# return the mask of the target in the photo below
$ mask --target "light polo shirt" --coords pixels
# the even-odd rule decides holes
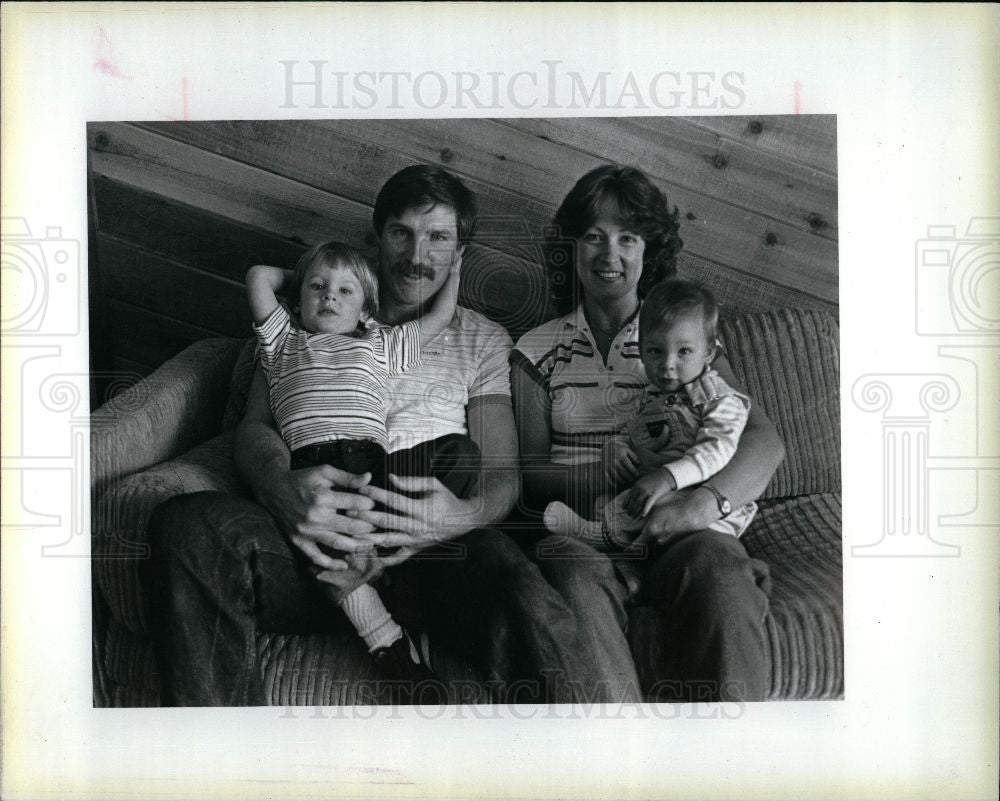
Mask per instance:
[[[390,452],[409,448],[426,441],[450,434],[468,434],[466,409],[470,401],[510,403],[509,357],[512,341],[505,329],[477,312],[458,306],[451,322],[438,336],[423,345],[419,364],[398,375],[389,377],[387,421]]]
[[[640,356],[638,341],[638,314],[624,326],[611,343],[606,363],[601,358],[581,305],[575,311],[532,330],[521,337],[515,347],[515,359],[526,359],[530,366],[529,374],[533,375],[545,392],[549,408],[536,412],[547,415],[550,421],[551,441],[550,459],[555,463],[576,464],[597,461],[604,444],[624,427],[639,411],[647,384]],[[517,410],[520,415],[532,410]]]

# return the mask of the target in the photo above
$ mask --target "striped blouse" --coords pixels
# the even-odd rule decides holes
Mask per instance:
[[[252,326],[260,346],[260,357],[267,376],[271,409],[285,442],[292,451],[304,446],[339,439],[365,439],[375,441],[387,450],[389,443],[386,427],[388,378],[420,362],[420,336],[418,323],[414,321],[398,326],[372,329],[358,336],[308,332],[292,327],[288,312],[280,306],[259,326]]]
[[[544,388],[549,407],[543,411],[550,419],[551,443],[550,459],[555,463],[578,464],[599,460],[602,446],[623,427],[640,409],[647,383],[640,358],[637,315],[612,340],[606,364],[602,360],[581,306],[569,314],[544,324],[523,335],[515,345],[514,359],[526,359],[530,366],[529,371]]]

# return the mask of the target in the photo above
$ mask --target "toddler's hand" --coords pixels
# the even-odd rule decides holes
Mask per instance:
[[[634,481],[638,474],[636,455],[626,440],[616,437],[607,442],[602,449],[601,458],[602,472],[609,484],[614,485],[626,484]]]
[[[359,587],[377,578],[383,572],[384,566],[373,547],[346,554],[343,557],[347,564],[347,569],[340,571],[322,570],[316,574],[316,578],[325,585],[324,589],[327,595],[338,604],[348,595]]]
[[[644,518],[654,506],[673,492],[672,481],[669,474],[665,475],[660,471],[642,476],[636,481],[625,502],[625,509],[633,518]]]

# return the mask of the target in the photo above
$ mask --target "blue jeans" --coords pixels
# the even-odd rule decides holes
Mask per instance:
[[[644,589],[647,599],[659,607],[663,617],[664,657],[650,691],[650,701],[765,701],[770,686],[770,664],[766,642],[765,619],[769,608],[770,576],[766,563],[750,557],[736,536],[707,529],[679,537],[652,553]]]
[[[652,666],[654,674],[647,690],[648,702],[748,701],[765,699],[769,688],[770,670],[764,623],[768,608],[769,572],[764,562],[750,558],[737,537],[709,530],[677,537],[667,547],[654,549],[646,560],[628,560],[643,577],[640,602],[657,605],[663,618],[663,663]],[[559,591],[576,615],[584,643],[604,680],[618,678],[614,693],[624,694],[638,683],[626,637],[626,586],[615,577],[615,562],[588,545],[559,535],[549,535],[534,545],[533,557],[549,582]]]
[[[557,590],[575,615],[584,651],[580,654],[594,664],[600,684],[590,688],[592,701],[642,701],[639,681],[626,635],[628,618],[625,608],[626,588],[617,578],[611,560],[585,543],[559,535],[550,535],[536,542],[531,550],[531,555],[548,582]]]

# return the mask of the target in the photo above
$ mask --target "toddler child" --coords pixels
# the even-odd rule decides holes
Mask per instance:
[[[311,248],[299,260],[293,272],[263,265],[252,267],[247,274],[247,291],[262,363],[267,377],[271,410],[291,454],[292,470],[326,463],[355,474],[370,473],[373,485],[385,486],[388,437],[386,428],[387,378],[419,363],[421,345],[441,333],[455,314],[462,252],[457,253],[448,279],[423,317],[399,326],[364,328],[378,308],[378,282],[370,263],[360,252],[339,242],[327,242]],[[366,644],[383,678],[414,681],[436,678],[402,628],[394,621],[375,589],[366,583],[343,598],[339,605]],[[465,469],[479,454],[472,440],[454,435],[448,439],[459,439]],[[286,287],[288,304],[297,319],[293,320],[276,297]]]
[[[649,384],[639,412],[625,427],[625,432],[611,439],[601,453],[609,483],[644,472],[629,490],[619,493],[613,500],[599,499],[600,520],[588,521],[561,502],[550,502],[544,514],[545,527],[551,532],[579,538],[602,550],[622,548],[637,536],[645,515],[669,494],[704,483],[727,464],[735,452],[749,412],[750,399],[724,382],[710,366],[718,348],[717,332],[718,310],[710,291],[686,280],[670,279],[653,286],[642,304],[639,321],[640,356]],[[757,511],[753,501],[714,522],[709,528],[740,537]],[[645,465],[641,467],[636,450],[645,449]]]

